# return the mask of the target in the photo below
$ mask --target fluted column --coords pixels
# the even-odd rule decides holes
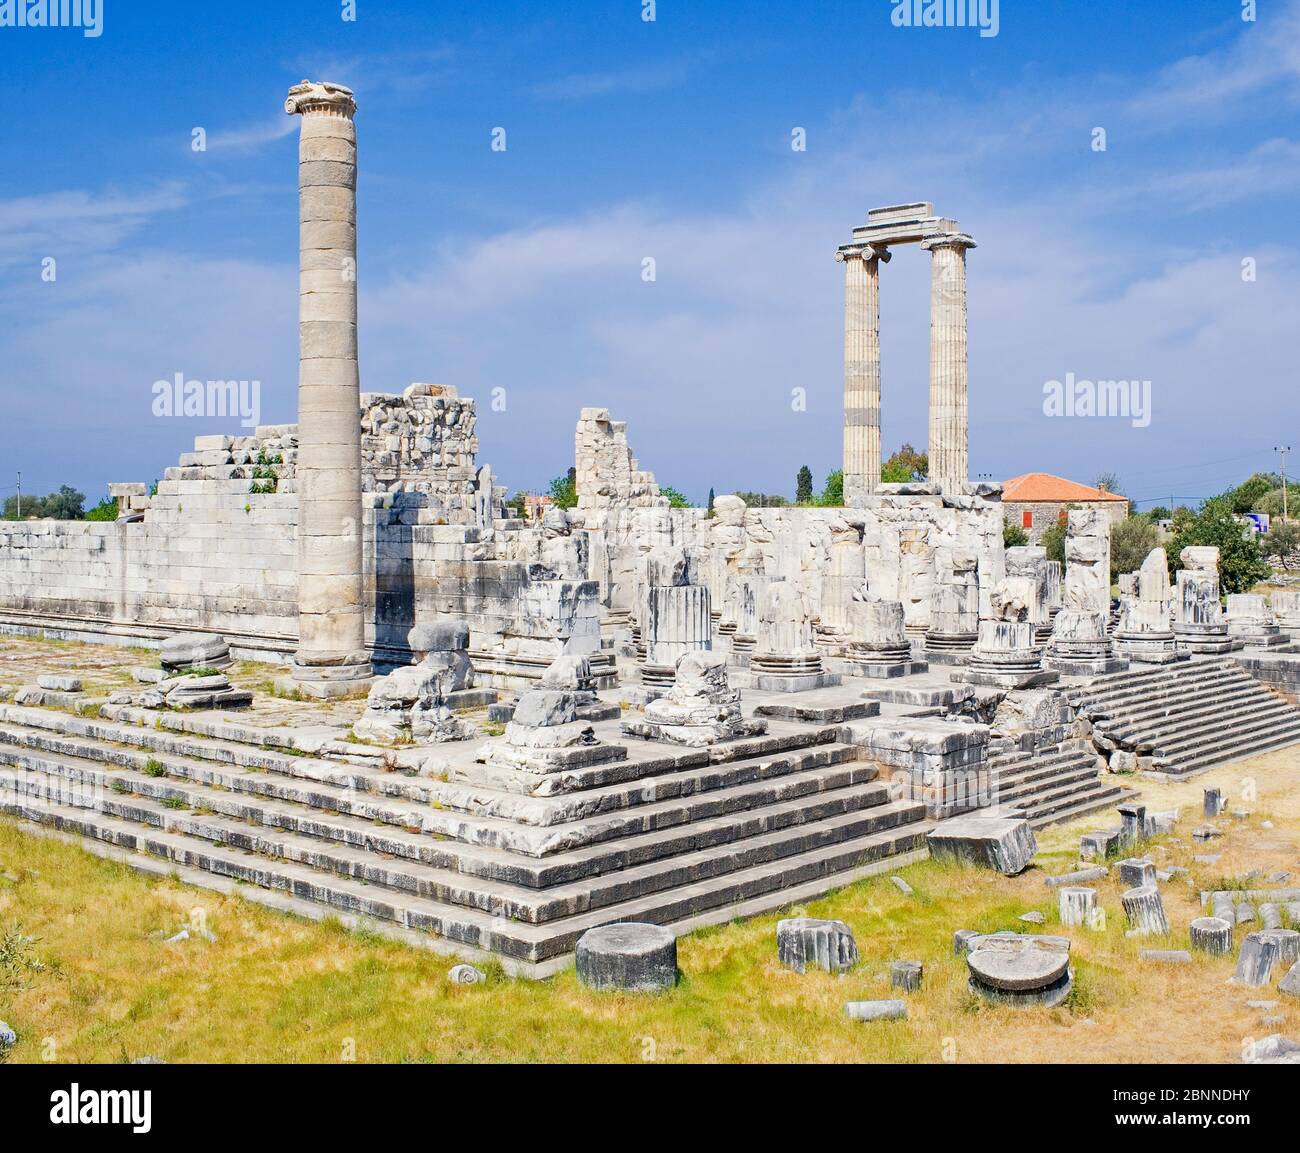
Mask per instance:
[[[932,255],[931,335],[929,417],[929,478],[954,490],[968,480],[968,367],[966,269],[966,250],[977,245],[966,234],[944,234],[925,238],[920,245]]]
[[[338,85],[305,81],[291,89],[285,106],[287,113],[301,116],[299,163],[300,211],[300,357],[297,480],[298,503],[299,646],[293,662],[293,678],[305,692],[318,696],[337,696],[358,690],[372,672],[366,649],[362,538],[360,402],[357,342],[355,102],[351,90]]]
[[[881,380],[880,366],[878,274],[880,261],[889,262],[890,252],[864,245],[860,250],[844,249],[837,251],[836,259],[845,265],[844,437],[843,446],[844,502],[851,507],[860,504],[863,497],[875,491],[879,483],[881,462],[880,419]]]

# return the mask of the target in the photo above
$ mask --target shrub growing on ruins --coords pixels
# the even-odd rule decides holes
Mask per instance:
[[[690,501],[678,490],[671,486],[661,485],[659,487],[660,495],[668,498],[670,507],[677,508],[683,508],[692,507]]]
[[[1181,567],[1180,551],[1189,546],[1213,546],[1219,549],[1221,589],[1225,593],[1243,593],[1271,575],[1271,568],[1262,556],[1258,541],[1243,526],[1233,513],[1232,492],[1204,502],[1199,513],[1178,532],[1168,551],[1172,575]]]
[[[1023,528],[1018,525],[1008,522],[1004,522],[1004,546],[1008,548],[1028,545],[1030,538]]]

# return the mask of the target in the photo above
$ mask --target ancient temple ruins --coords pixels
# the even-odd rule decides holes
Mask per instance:
[[[1183,549],[1174,579],[1162,549],[1120,580],[1119,606],[1111,601],[1110,521],[1085,508],[1069,514],[1064,570],[1040,548],[1005,548],[999,486],[969,482],[966,254],[975,241],[925,202],[872,210],[836,255],[845,269],[844,507],[751,508],[729,494],[705,508],[674,508],[632,449],[628,427],[596,403],[575,413],[576,505],[527,522],[511,513],[498,472],[479,460],[475,402],[445,383],[378,389],[357,357],[356,97],[342,85],[304,82],[290,90],[286,110],[299,118],[300,358],[298,423],[200,435],[150,493],[139,479],[116,484],[117,522],[0,522],[0,631],[120,645],[130,684],[96,696],[73,677],[44,677],[0,701],[0,811],[86,835],[129,861],[161,856],[197,884],[235,877],[310,914],[329,907],[459,951],[491,953],[536,976],[565,962],[586,930],[625,921],[702,925],[802,900],[941,847],[1015,872],[1033,851],[1032,829],[1128,800],[1127,773],[1180,774],[1300,740],[1297,595],[1221,597],[1216,550]],[[902,485],[881,484],[878,275],[896,248],[912,243],[931,255],[930,479]],[[304,701],[292,724],[273,707]],[[161,648],[158,663],[130,653]]]

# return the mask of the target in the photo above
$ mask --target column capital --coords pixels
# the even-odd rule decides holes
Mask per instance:
[[[867,244],[857,246],[851,245],[843,246],[837,250],[834,257],[837,262],[843,262],[851,258],[859,258],[865,261],[877,259],[887,264],[892,258],[892,254],[885,246],[875,246]]]
[[[357,109],[353,91],[345,86],[327,82],[314,82],[305,79],[291,88],[285,103],[285,112],[291,115],[313,113],[341,116],[352,119]]]
[[[924,237],[920,242],[920,247],[925,250],[930,251],[941,248],[953,248],[963,250],[977,247],[976,242],[966,233],[942,233]]]

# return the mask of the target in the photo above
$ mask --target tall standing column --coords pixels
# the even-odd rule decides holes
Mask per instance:
[[[976,246],[970,236],[958,233],[933,236],[922,239],[921,246],[932,254],[931,336],[929,416],[929,477],[953,491],[968,480],[968,355],[967,332],[966,250]]]
[[[366,647],[362,536],[360,403],[357,343],[355,102],[351,90],[339,85],[306,81],[290,89],[285,111],[301,117],[299,160],[300,214],[300,356],[297,476],[298,505],[299,645],[293,663],[293,680],[307,693],[324,698],[356,692],[372,674]]]
[[[876,490],[880,479],[881,458],[880,419],[881,386],[880,365],[878,277],[880,261],[889,262],[890,252],[865,245],[860,251],[840,249],[835,256],[845,267],[844,439],[843,444],[843,481],[845,506],[859,506],[862,498]]]

